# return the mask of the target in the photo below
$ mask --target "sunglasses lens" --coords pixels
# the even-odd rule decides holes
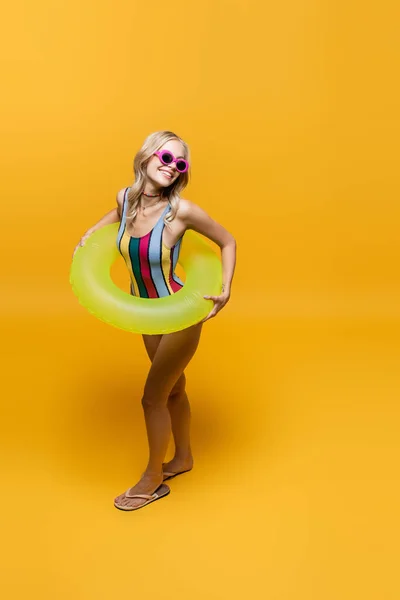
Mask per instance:
[[[186,162],[182,160],[178,160],[176,164],[176,167],[178,171],[184,172],[186,169]]]
[[[165,164],[169,164],[172,162],[173,158],[173,156],[168,152],[163,152],[161,156],[162,160]]]

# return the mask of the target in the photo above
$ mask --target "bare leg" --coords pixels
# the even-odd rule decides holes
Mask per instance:
[[[132,494],[140,493],[152,494],[163,481],[162,464],[167,450],[172,426],[170,413],[167,404],[172,390],[196,351],[199,341],[202,328],[202,322],[193,326],[181,331],[163,335],[156,350],[146,382],[142,399],[149,445],[149,458],[147,467],[140,481],[128,491]],[[144,503],[143,499],[138,498],[134,499],[126,498],[123,493],[115,499],[122,505],[137,506]],[[180,429],[179,424],[176,430],[179,436]],[[187,451],[187,439],[184,444]]]
[[[170,415],[175,447],[175,454],[172,460],[164,464],[164,471],[173,472],[178,472],[188,470],[193,467],[193,458],[190,445],[190,426],[191,414],[189,400],[185,389],[186,385],[186,378],[185,373],[182,373],[169,395],[167,405]],[[152,363],[156,352],[163,335],[142,335],[147,353]]]
[[[170,472],[178,472],[188,470],[193,467],[193,458],[190,443],[190,434],[191,412],[188,397],[185,389],[186,381],[185,373],[183,373],[169,396],[167,404],[171,419],[173,436],[175,445],[175,454],[172,460],[165,464],[164,470]]]

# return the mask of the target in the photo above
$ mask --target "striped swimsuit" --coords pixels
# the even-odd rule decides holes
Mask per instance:
[[[173,294],[180,290],[184,284],[174,272],[176,267],[183,237],[170,249],[165,246],[162,240],[163,231],[165,226],[163,220],[170,207],[169,202],[153,229],[147,234],[139,238],[128,235],[126,228],[127,196],[128,187],[124,194],[122,217],[117,236],[117,247],[124,259],[128,269],[131,281],[130,290],[132,295],[148,298],[157,298]]]

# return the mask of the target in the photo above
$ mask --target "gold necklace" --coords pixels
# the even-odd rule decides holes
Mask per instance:
[[[158,204],[160,200],[157,201],[157,202],[149,206],[143,206],[145,207],[141,206],[141,208],[144,215],[146,209],[156,205]]]
[[[142,207],[144,206],[140,205],[140,206],[143,212],[143,214],[145,214],[144,211],[147,210],[145,209],[156,205],[160,202],[161,198],[160,196],[159,200],[158,200],[153,204]],[[156,194],[152,196],[144,193],[142,194],[149,197],[153,197],[161,194]]]

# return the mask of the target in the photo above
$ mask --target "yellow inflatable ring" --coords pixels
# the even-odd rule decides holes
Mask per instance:
[[[212,309],[213,301],[204,299],[203,295],[217,295],[221,294],[222,276],[222,267],[220,259],[210,246],[194,231],[186,230],[183,238],[178,261],[187,276],[183,288],[171,295],[159,298],[144,298],[132,295],[120,289],[112,280],[110,274],[111,265],[120,257],[116,244],[119,224],[114,223],[102,227],[93,233],[82,247],[78,247],[73,259],[70,272],[70,282],[80,304],[99,319],[118,328],[131,332],[143,334],[162,334],[182,330],[201,321]]]

